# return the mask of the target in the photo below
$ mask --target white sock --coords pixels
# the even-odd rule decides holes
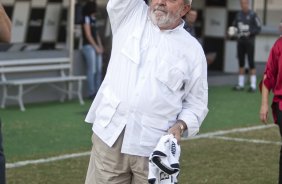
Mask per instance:
[[[250,78],[250,84],[251,82],[250,86],[254,89],[256,89],[256,75],[251,75]]]
[[[238,84],[240,87],[244,87],[245,81],[245,76],[243,75],[239,75],[238,78]]]

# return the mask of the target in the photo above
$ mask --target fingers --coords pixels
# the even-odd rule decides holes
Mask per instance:
[[[260,113],[259,116],[260,114],[260,119],[262,123],[267,124],[268,118],[268,105],[266,105],[262,104],[260,109]]]
[[[181,137],[180,134],[178,134],[174,136],[176,138],[177,142],[177,144],[180,144]]]
[[[176,138],[178,145],[180,143],[181,137],[181,131],[178,126],[174,126],[172,127],[168,130],[168,134],[172,134],[174,137],[175,138]]]
[[[178,144],[180,144],[181,137],[180,134],[174,133],[167,132],[169,133],[167,134],[172,134],[177,141]]]
[[[261,113],[260,115],[260,119],[262,123],[267,124],[268,116],[266,113]]]
[[[104,52],[104,49],[100,47],[99,46],[99,50],[98,48],[97,51],[100,55],[101,54]]]

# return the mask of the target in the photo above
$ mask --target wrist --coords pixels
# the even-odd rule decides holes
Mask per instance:
[[[262,101],[261,106],[268,106],[268,102],[266,102]]]
[[[183,133],[187,128],[186,123],[184,121],[180,120],[178,120],[177,124],[179,127],[181,135],[183,134]]]

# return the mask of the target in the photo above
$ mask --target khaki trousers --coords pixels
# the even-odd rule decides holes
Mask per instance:
[[[132,155],[125,154],[121,153],[121,146],[123,141],[124,131],[123,131],[113,146],[114,147],[110,147],[103,142],[94,132],[92,138],[93,145],[90,158],[86,179],[85,184],[148,184],[147,176],[148,178],[148,157],[144,157]]]

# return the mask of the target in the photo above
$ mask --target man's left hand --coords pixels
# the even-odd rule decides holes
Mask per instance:
[[[181,136],[183,132],[183,130],[182,131],[181,126],[184,127],[184,130],[186,130],[186,125],[182,120],[178,120],[168,131],[168,133],[173,135],[177,140],[178,144],[180,143]]]

